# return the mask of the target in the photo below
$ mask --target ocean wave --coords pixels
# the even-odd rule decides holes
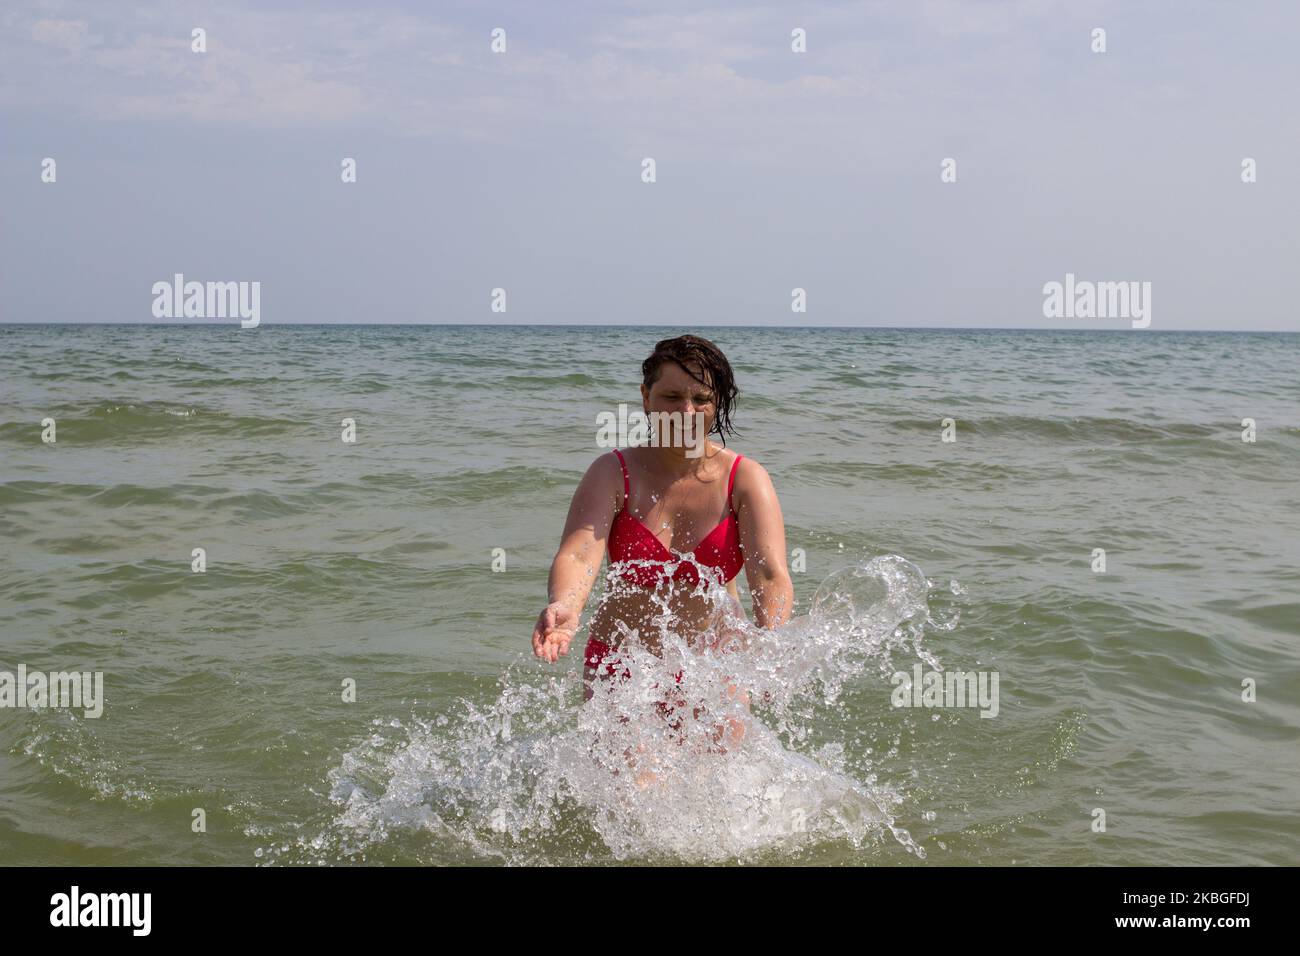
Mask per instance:
[[[1222,425],[1187,422],[1172,422],[1154,423],[1122,418],[1090,416],[1070,418],[1066,417],[1013,415],[964,417],[960,411],[952,411],[927,421],[911,417],[902,417],[887,424],[891,429],[902,431],[938,432],[942,418],[954,418],[958,436],[971,435],[990,437],[1007,436],[1026,439],[1038,438],[1065,443],[1152,443],[1183,439],[1217,439],[1239,436],[1240,430],[1231,419],[1226,419]],[[936,407],[942,409],[945,403],[937,400]]]
[[[135,403],[102,402],[70,407],[53,406],[29,422],[11,420],[0,424],[0,441],[36,445],[42,441],[42,418],[55,418],[57,442],[82,446],[174,440],[196,436],[209,439],[220,436],[242,439],[268,438],[308,427],[306,423],[271,417],[242,415],[185,404],[154,402]]]

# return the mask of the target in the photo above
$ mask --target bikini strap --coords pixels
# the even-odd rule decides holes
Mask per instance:
[[[727,494],[729,508],[733,510],[731,503],[732,490],[734,486],[735,474],[739,463],[743,455],[737,454],[732,466],[729,478],[729,482]]]
[[[628,498],[630,495],[630,486],[628,473],[624,459],[619,449],[615,448],[613,452],[618,458],[622,470],[624,482],[624,499],[623,506],[626,507]]]

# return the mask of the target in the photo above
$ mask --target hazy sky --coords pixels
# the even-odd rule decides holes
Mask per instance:
[[[1080,280],[1151,282],[1151,329],[1300,329],[1296,290],[1300,275],[1300,4],[1293,2],[1035,2],[1031,0],[743,3],[684,2],[162,3],[6,1],[0,14],[0,321],[152,321],[152,283],[172,278],[261,282],[261,322],[460,322],[1129,328],[1127,319],[1044,319],[1043,285],[1073,272]],[[492,288],[506,288],[508,313],[490,312]],[[791,313],[792,288],[807,289],[807,314]],[[357,159],[357,183],[340,182],[343,158]],[[192,28],[207,30],[207,53],[191,52]],[[1241,182],[1242,158],[1256,159],[1258,182]],[[641,182],[642,158],[656,160],[657,183]],[[944,158],[957,160],[957,182],[939,181]],[[790,51],[794,28],[807,30],[807,53]],[[57,182],[41,182],[43,158],[56,159]],[[490,50],[495,27],[506,30],[506,53]],[[1106,29],[1106,53],[1091,51],[1095,27]]]

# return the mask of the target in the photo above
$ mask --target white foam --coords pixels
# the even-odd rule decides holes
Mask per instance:
[[[427,831],[457,842],[469,852],[511,861],[552,859],[603,852],[617,859],[668,858],[685,861],[713,861],[842,841],[856,845],[891,838],[921,857],[925,852],[893,821],[904,795],[883,780],[890,768],[847,759],[843,741],[829,740],[817,721],[850,681],[886,672],[899,651],[937,664],[923,646],[928,582],[916,566],[894,555],[832,574],[819,590],[809,613],[774,631],[756,628],[735,614],[740,608],[724,589],[717,589],[718,627],[693,642],[661,627],[658,656],[640,644],[638,634],[617,652],[630,678],[596,682],[593,700],[575,706],[577,673],[537,682],[508,672],[497,699],[484,710],[465,700],[463,713],[442,723],[414,722],[391,741],[392,726],[350,751],[332,777],[339,827],[363,842],[384,840],[393,829]],[[729,684],[751,690],[755,713],[727,691]]]

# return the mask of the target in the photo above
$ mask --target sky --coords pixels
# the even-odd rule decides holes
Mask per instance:
[[[1130,328],[1127,317],[1045,317],[1045,284],[1064,280],[1150,283],[1150,330],[1300,330],[1300,52],[1300,3],[1214,0],[915,0],[891,2],[600,2],[132,3],[7,0],[0,10],[0,322],[154,322],[152,285],[181,273],[188,281],[259,282],[262,324],[309,322]],[[806,312],[791,311],[793,289],[805,289]],[[341,181],[344,159],[356,160],[356,182]],[[793,30],[806,31],[806,53],[791,50]],[[206,52],[192,50],[193,29],[206,31]],[[1241,181],[1246,158],[1255,160],[1256,182]],[[55,160],[55,182],[42,182],[44,159]],[[942,181],[944,160],[955,159],[956,181]],[[506,312],[492,311],[496,288],[505,289]],[[505,52],[493,52],[493,30],[504,30]],[[654,159],[655,182],[643,182],[644,159]],[[1105,29],[1105,52],[1094,52],[1096,28]]]

